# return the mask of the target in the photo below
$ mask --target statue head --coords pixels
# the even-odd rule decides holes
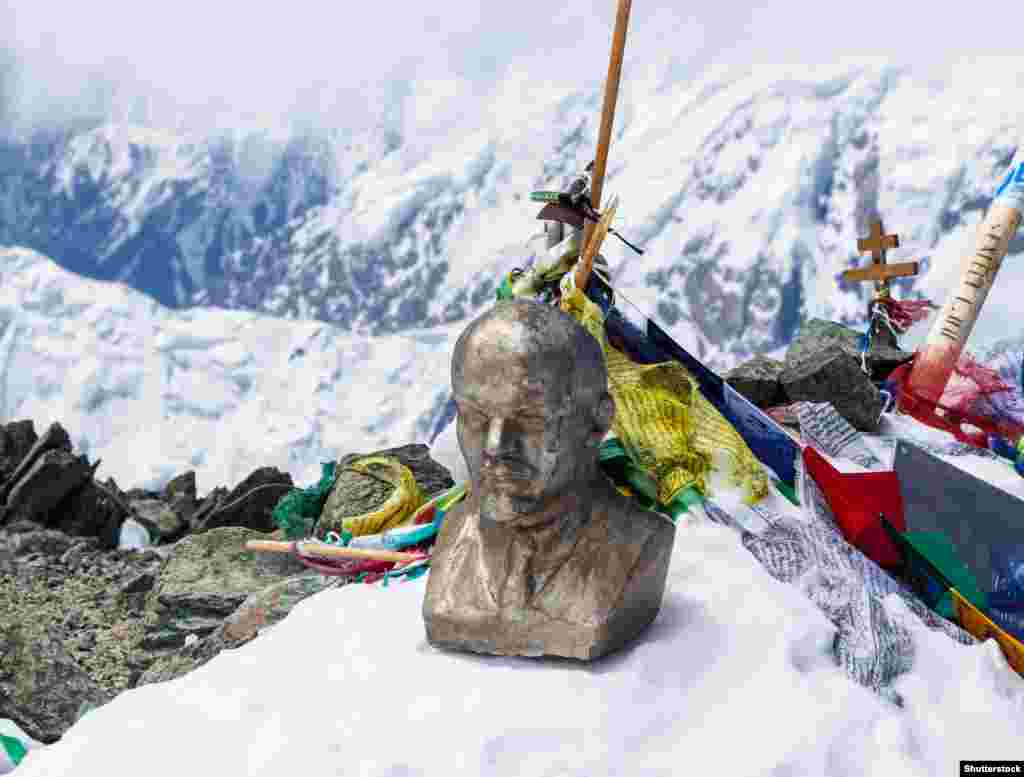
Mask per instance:
[[[452,365],[452,387],[458,409],[457,436],[471,477],[471,488],[481,496],[481,514],[499,523],[526,520],[575,486],[584,487],[596,475],[598,449],[614,417],[614,404],[607,388],[607,373],[600,344],[570,316],[552,307],[528,299],[500,302],[471,323],[456,342]]]

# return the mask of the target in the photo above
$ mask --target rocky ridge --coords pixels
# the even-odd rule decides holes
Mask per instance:
[[[275,468],[259,468],[233,488],[221,487],[197,499],[194,472],[185,472],[160,491],[123,490],[111,479],[101,482],[93,478],[100,464],[72,451],[67,431],[55,422],[39,436],[30,420],[0,425],[0,718],[11,719],[38,742],[52,743],[83,714],[131,688],[180,676],[207,662],[222,650],[239,647],[285,617],[299,600],[349,580],[314,573],[290,555],[252,553],[244,548],[249,539],[282,539],[271,513],[281,497],[296,488],[290,475]],[[396,457],[411,470],[428,496],[454,484],[446,469],[431,459],[424,445],[410,445],[373,453]],[[356,515],[374,509],[387,495],[346,470],[345,488],[332,495],[340,508]],[[126,538],[145,535],[142,547],[128,548]],[[340,469],[358,453],[339,461]]]

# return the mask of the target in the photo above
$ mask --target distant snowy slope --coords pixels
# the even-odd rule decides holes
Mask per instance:
[[[279,320],[247,312],[198,310],[174,312],[123,285],[82,280],[41,255],[22,249],[0,249],[0,420],[33,418],[39,430],[54,420],[66,425],[77,451],[102,460],[99,477],[113,476],[122,487],[156,486],[187,469],[195,469],[201,494],[219,485],[233,485],[259,466],[276,466],[291,473],[300,486],[318,480],[320,463],[347,453],[423,440],[447,388],[451,332],[443,329],[366,339],[317,322]]]
[[[524,72],[510,71],[486,104],[485,122],[450,126],[444,135],[426,135],[407,106],[429,99],[429,83],[411,83],[392,111],[394,120],[370,132],[337,128],[296,133],[229,131],[210,139],[114,124],[0,143],[0,243],[28,246],[85,275],[121,280],[170,306],[213,305],[293,318],[322,320],[361,334],[390,334],[464,320],[490,301],[497,274],[527,259],[526,238],[540,229],[530,190],[559,185],[594,155],[601,96],[598,86],[564,89]],[[785,346],[806,316],[861,322],[870,288],[838,284],[840,271],[868,259],[857,256],[856,241],[876,214],[903,242],[890,258],[923,260],[922,278],[895,283],[901,295],[914,290],[942,296],[1019,138],[1019,105],[1024,97],[1015,62],[980,61],[927,70],[873,61],[838,63],[829,67],[715,67],[684,81],[676,69],[636,55],[624,74],[606,189],[622,198],[617,227],[647,252],[636,257],[611,238],[606,249],[619,283],[657,293],[656,315],[678,338],[696,337],[698,354],[720,367]],[[1014,311],[1015,288],[1024,286],[1023,240],[1017,240],[979,331]]]

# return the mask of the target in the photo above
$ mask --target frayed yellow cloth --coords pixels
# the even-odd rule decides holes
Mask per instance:
[[[427,500],[410,469],[394,456],[366,456],[350,463],[347,468],[393,484],[394,489],[389,497],[376,509],[368,513],[357,515],[342,515],[347,492],[341,491],[336,480],[322,512],[317,529],[323,533],[333,531],[340,534],[346,532],[354,536],[377,534],[407,524],[417,511]],[[391,477],[384,477],[384,472]]]
[[[747,504],[753,504],[769,493],[769,482],[764,469],[740,435],[701,393],[696,381],[682,365],[673,361],[649,365],[636,364],[606,341],[602,310],[574,286],[573,273],[569,272],[562,278],[560,307],[584,326],[600,343],[605,356],[610,390],[616,405],[613,431],[630,454],[658,483],[658,502],[668,504],[685,488],[693,485],[703,496],[708,494],[708,476],[716,467],[716,454],[724,453],[729,463],[731,482],[745,490]]]

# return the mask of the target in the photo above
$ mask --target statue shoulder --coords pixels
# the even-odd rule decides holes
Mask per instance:
[[[597,497],[595,501],[594,518],[607,524],[609,536],[627,538],[629,542],[641,542],[672,543],[675,533],[675,525],[666,515],[642,507],[636,500],[621,494],[608,480],[597,489]]]
[[[449,509],[445,515],[438,532],[435,548],[435,557],[442,550],[448,548],[455,540],[463,534],[468,521],[472,520],[473,514],[467,500],[463,499]]]

